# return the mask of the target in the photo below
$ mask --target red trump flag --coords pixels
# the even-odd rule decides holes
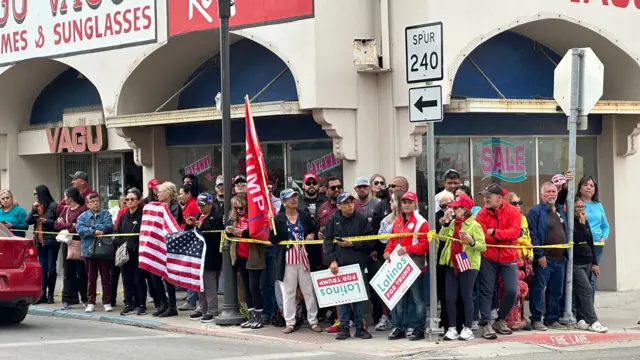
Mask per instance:
[[[246,145],[246,164],[247,186],[248,219],[249,223],[249,232],[252,239],[268,241],[270,222],[268,215],[270,211],[273,213],[267,185],[267,177],[265,169],[266,168],[260,144],[258,140],[252,116],[248,97],[245,97]]]

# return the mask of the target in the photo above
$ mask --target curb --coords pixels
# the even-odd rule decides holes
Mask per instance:
[[[158,329],[167,324],[161,322],[150,320],[129,318],[117,315],[107,315],[91,313],[81,313],[62,310],[56,310],[34,307],[33,306],[29,308],[28,313],[30,315],[48,317],[55,317],[71,319],[96,321],[124,325],[133,326],[151,329]]]

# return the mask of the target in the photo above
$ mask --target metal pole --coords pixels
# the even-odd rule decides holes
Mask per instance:
[[[581,50],[577,48],[572,48],[571,94],[569,124],[569,147],[568,151],[569,163],[569,170],[575,177],[576,159],[577,125],[579,110],[580,72]],[[566,274],[565,303],[565,311],[564,318],[568,320],[569,324],[573,324],[574,320],[572,308],[573,282],[573,257],[574,255],[573,246],[568,249],[568,258]],[[568,182],[567,211],[568,230],[567,237],[569,243],[573,243],[574,215],[575,178]]]
[[[224,189],[224,211],[229,212],[231,207],[230,202],[232,192],[231,181],[232,183],[231,144],[231,120],[230,97],[230,83],[229,32],[230,0],[219,0],[220,34],[221,86],[221,98],[222,103],[221,107],[222,117],[222,158]],[[225,239],[223,247],[224,298],[221,315],[215,318],[216,325],[237,325],[242,323],[245,319],[243,315],[239,312],[237,289],[237,277],[232,267],[230,253],[230,242]]]
[[[428,186],[427,190],[428,196],[428,221],[430,225],[430,229],[435,229],[436,225],[435,214],[435,187],[436,183],[435,172],[435,151],[434,126],[434,122],[427,122],[427,169],[428,177],[427,182]],[[430,309],[429,340],[431,341],[434,333],[438,327],[437,292],[437,279],[436,275],[437,255],[437,244],[435,239],[429,243],[429,268],[430,290]]]

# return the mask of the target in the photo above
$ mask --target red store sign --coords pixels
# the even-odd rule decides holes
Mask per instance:
[[[0,0],[0,66],[14,63],[31,58],[44,57],[58,57],[91,52],[147,43],[156,42],[156,0],[138,0],[132,1],[112,0]]]
[[[276,22],[284,22],[293,21],[305,18],[313,17],[313,0],[235,0],[235,15],[230,18],[230,27],[234,28],[264,25]],[[173,36],[196,31],[219,28],[218,5],[217,1],[209,0],[168,0],[169,28],[169,36]]]

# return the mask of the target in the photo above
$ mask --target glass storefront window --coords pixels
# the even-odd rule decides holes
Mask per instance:
[[[495,137],[493,138],[473,138],[473,191],[475,195],[491,183],[497,183],[511,192],[517,193],[524,202],[524,207],[526,211],[538,203],[535,158],[535,138],[531,137],[526,138],[508,137]],[[475,196],[475,204],[482,205],[483,199],[479,196]]]
[[[568,147],[569,143],[566,137],[560,138],[555,137],[551,138],[538,138],[538,162],[539,180],[540,184],[546,181],[550,181],[554,175],[565,172],[568,168]],[[588,175],[597,179],[597,137],[578,137],[576,147],[576,169],[575,178],[578,182],[583,176]]]
[[[333,146],[332,141],[321,141],[294,143],[289,144],[289,155],[290,171],[288,174],[288,186],[299,187],[301,183],[303,175],[308,172],[315,172],[321,180],[333,175],[342,178],[342,163],[334,158],[333,151]]]
[[[436,152],[435,157],[436,187],[436,193],[440,192],[443,188],[444,174],[448,169],[454,169],[460,172],[462,183],[470,187],[470,182],[471,178],[470,174],[469,143],[469,138],[461,138],[435,137]],[[428,176],[427,165],[426,140],[426,136],[423,136],[423,152],[421,157],[417,159],[416,187],[419,198],[426,200],[427,194],[427,180]]]

